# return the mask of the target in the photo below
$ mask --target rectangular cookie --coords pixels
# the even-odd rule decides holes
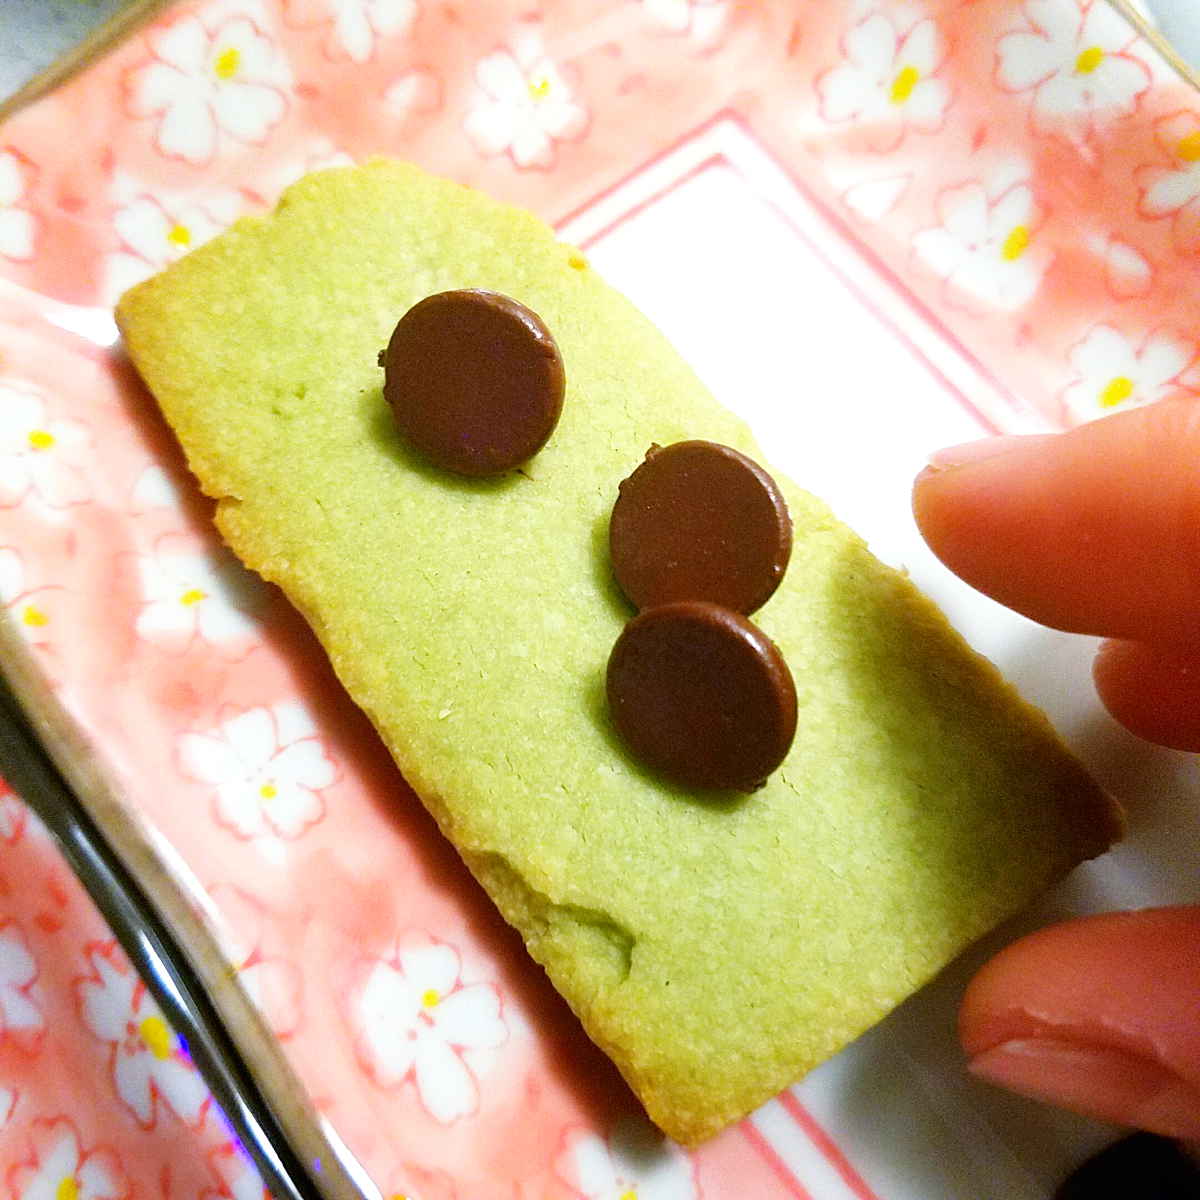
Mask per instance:
[[[618,486],[652,445],[704,437],[764,459],[741,422],[719,407],[653,326],[533,216],[402,164],[379,162],[310,175],[287,193],[272,217],[246,220],[123,297],[117,315],[130,355],[177,434],[231,547],[252,569],[279,584],[312,625],[351,696],[369,715],[413,788],[594,1039],[615,1062],[660,1128],[685,1145],[699,1143],[797,1079],[891,1010],[969,944],[1118,834],[1120,815],[1049,728],[901,574],[880,564],[822,503],[777,475],[795,523],[795,550],[782,586],[754,619],[782,650],[796,681],[800,724],[788,758],[763,788],[736,803],[710,804],[643,771],[614,740],[603,696],[605,661],[631,610],[611,580],[605,531]],[[383,398],[378,356],[400,315],[427,294],[463,287],[492,289],[518,298],[543,317],[564,357],[568,386],[561,421],[546,447],[523,470],[492,481],[470,481],[421,465],[399,441]]]

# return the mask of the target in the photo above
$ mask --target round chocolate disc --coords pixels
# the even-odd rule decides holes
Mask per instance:
[[[707,441],[686,441],[650,449],[643,463],[621,484],[610,522],[610,552],[615,576],[626,596],[640,609],[678,600],[707,600],[747,614],[762,606],[782,580],[792,549],[792,523],[783,497],[771,476],[750,458],[727,446]]]
[[[774,643],[742,615],[712,603],[687,600],[647,609],[628,623],[610,655],[607,671],[607,696],[613,722],[630,751],[647,766],[678,782],[695,788],[754,790],[783,761],[794,737],[797,717],[796,693],[788,667]]]
[[[561,357],[552,336],[536,313],[506,295],[480,290],[462,290],[434,294],[417,303],[398,322],[382,359],[385,370],[384,393],[402,436],[419,454],[440,468],[467,476],[489,476],[517,467],[541,449],[555,428],[562,409],[565,381]]]

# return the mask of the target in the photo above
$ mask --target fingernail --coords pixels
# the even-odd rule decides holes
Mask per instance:
[[[1000,435],[954,445],[933,452],[929,457],[929,466],[938,470],[961,466],[991,458],[1015,449],[1051,440],[1058,435],[1050,434]]]
[[[1152,1059],[1127,1051],[1046,1037],[1008,1041],[974,1057],[968,1067],[976,1077],[1026,1096],[1095,1118],[1145,1129],[1165,1136],[1186,1139],[1200,1139],[1200,1088],[1188,1083],[1168,1067]]]

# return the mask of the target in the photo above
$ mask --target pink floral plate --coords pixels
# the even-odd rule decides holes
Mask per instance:
[[[203,501],[117,347],[110,307],[118,294],[247,213],[261,211],[303,171],[381,152],[407,158],[540,212],[661,324],[724,402],[750,419],[772,460],[824,498],[941,602],[961,629],[1045,709],[1102,780],[1131,803],[1133,831],[1124,847],[1073,874],[1024,924],[1095,909],[1198,898],[1192,817],[1200,780],[1195,759],[1145,748],[1107,722],[1086,681],[1091,642],[1036,628],[958,585],[924,550],[907,509],[910,481],[932,448],[990,431],[1057,428],[1200,385],[1194,314],[1200,229],[1200,99],[1122,12],[1096,0],[418,0],[209,0],[175,5],[96,65],[0,127],[0,588],[10,652],[36,709],[93,774],[83,800],[193,955],[220,1011],[325,1194],[472,1200],[612,1200],[1037,1198],[1110,1131],[989,1090],[966,1079],[953,1034],[955,1003],[972,968],[1018,930],[1002,930],[831,1063],[695,1153],[664,1143],[441,840],[290,609],[217,545]],[[32,814],[9,792],[0,797],[0,1179],[14,1200],[243,1199],[263,1190],[186,1053]]]

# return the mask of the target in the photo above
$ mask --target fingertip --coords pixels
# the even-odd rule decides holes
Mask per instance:
[[[1090,916],[1046,928],[1017,941],[986,964],[969,984],[959,1013],[959,1035],[973,1074],[994,1084],[1088,1115],[1184,1137],[1200,1136],[1200,1029],[1194,1020],[1196,998],[1200,993],[1200,905]]]
[[[1200,621],[1200,503],[1200,406],[1192,399],[1175,399],[1114,415],[1059,435],[998,439],[938,453],[913,484],[913,512],[921,532],[942,562],[974,587],[1043,624],[1075,632],[1130,638],[1186,640]]]
[[[1106,708],[1119,723],[1136,735],[1154,743],[1186,752],[1200,752],[1200,647],[1159,647],[1131,641],[1109,640],[1102,645],[1093,663],[1093,677],[1097,691]]]

